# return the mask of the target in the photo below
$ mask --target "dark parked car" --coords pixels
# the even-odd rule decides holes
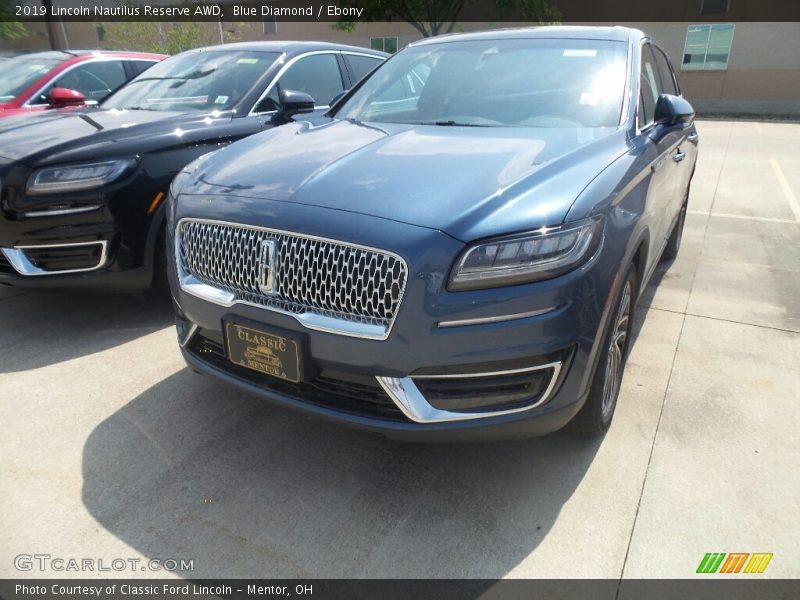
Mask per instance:
[[[415,43],[387,61],[329,111],[329,122],[297,122],[244,140],[187,167],[172,184],[167,236],[175,251],[170,277],[178,308],[178,335],[185,359],[193,369],[280,403],[392,436],[440,439],[536,435],[568,425],[588,436],[606,431],[615,411],[636,302],[661,257],[672,258],[678,252],[698,145],[692,106],[683,99],[672,66],[663,51],[640,31],[624,28],[551,27],[458,35]]]
[[[133,290],[149,286],[154,272],[163,264],[164,198],[173,177],[190,161],[219,147],[288,120],[287,112],[281,108],[281,91],[313,94],[322,107],[385,59],[386,54],[353,47],[321,43],[267,42],[232,44],[185,52],[157,64],[94,108],[58,111],[0,120],[0,207],[0,283],[30,287],[71,287],[91,286]]]
[[[0,118],[19,115],[54,108],[100,102],[116,89],[166,57],[162,54],[120,51],[71,50],[32,53],[15,56],[4,61],[0,78]]]

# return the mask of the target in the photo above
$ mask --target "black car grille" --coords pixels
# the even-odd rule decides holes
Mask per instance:
[[[192,338],[187,347],[188,351],[205,362],[238,378],[260,387],[307,403],[356,415],[398,421],[408,420],[386,394],[373,377],[340,373],[322,369],[313,379],[296,384],[277,379],[237,365],[229,361],[222,343],[213,339],[201,329]]]

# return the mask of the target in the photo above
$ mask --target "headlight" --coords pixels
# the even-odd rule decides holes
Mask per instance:
[[[600,219],[591,219],[586,221],[554,228],[545,228],[523,235],[474,244],[463,252],[452,271],[448,287],[452,291],[498,287],[525,283],[552,278],[579,266],[596,246],[601,235],[602,223]]]
[[[136,164],[137,160],[132,158],[54,167],[47,167],[34,172],[28,180],[27,193],[32,194],[43,194],[92,189],[112,182],[119,178]]]

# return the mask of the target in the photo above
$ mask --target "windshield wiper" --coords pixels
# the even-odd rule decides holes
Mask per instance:
[[[189,73],[189,74],[178,77],[172,77],[175,79],[181,79],[185,80],[196,79],[209,75],[213,73],[218,69],[215,68],[211,68],[206,70],[197,70]]]
[[[432,123],[422,123],[425,124],[432,124],[438,126],[448,126],[471,127],[492,127],[492,125],[483,124],[475,123],[467,123],[459,122],[452,120],[439,120]]]

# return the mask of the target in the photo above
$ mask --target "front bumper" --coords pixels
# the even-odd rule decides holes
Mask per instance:
[[[388,339],[368,339],[307,328],[294,316],[245,302],[214,302],[180,285],[174,260],[170,266],[170,279],[178,316],[178,335],[185,361],[195,370],[229,382],[240,389],[313,414],[394,437],[441,440],[502,438],[541,435],[562,428],[577,412],[585,400],[607,316],[616,263],[600,251],[581,268],[553,280],[495,289],[453,293],[446,290],[447,273],[464,244],[441,232],[366,216],[293,204],[259,201],[258,210],[248,214],[247,222],[259,228],[274,224],[277,211],[283,229],[340,239],[398,253],[409,266],[407,288]],[[232,321],[285,333],[301,342],[305,375],[299,384],[286,382],[238,365],[228,359],[223,323]],[[434,379],[457,381],[462,389],[474,381],[477,388],[495,385],[503,395],[504,378],[523,374],[542,375],[531,384],[533,392],[528,400],[459,408],[440,404],[450,391],[430,388]],[[171,221],[177,223],[195,206],[202,205],[205,219],[230,220],[231,199],[181,197]],[[173,229],[168,227],[168,247],[174,247]]]
[[[32,170],[20,162],[0,163],[0,180],[2,184],[0,202],[0,284],[35,289],[83,289],[132,290],[147,288],[152,282],[152,267],[150,225],[163,217],[163,212],[146,214],[151,186],[149,178],[138,175],[107,188],[70,193],[26,196],[25,185]]]

